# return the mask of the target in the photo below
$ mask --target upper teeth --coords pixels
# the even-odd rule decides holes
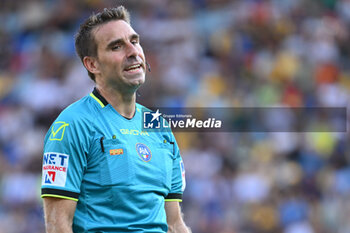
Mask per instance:
[[[128,68],[128,69],[132,69],[137,68],[141,65],[133,65],[129,67]]]

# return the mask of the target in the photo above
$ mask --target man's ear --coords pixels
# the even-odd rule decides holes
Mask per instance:
[[[95,74],[100,73],[100,72],[97,59],[93,57],[89,56],[85,56],[83,59],[83,63],[87,70],[92,73]]]

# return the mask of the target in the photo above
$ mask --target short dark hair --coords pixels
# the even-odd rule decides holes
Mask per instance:
[[[130,25],[130,14],[124,6],[119,6],[115,8],[105,8],[103,11],[96,14],[92,14],[88,19],[81,24],[78,32],[75,37],[75,47],[77,55],[80,57],[81,61],[83,61],[84,57],[88,56],[97,57],[97,46],[92,30],[98,26],[113,20],[123,20]],[[95,81],[95,75],[88,71],[88,74],[93,81]]]

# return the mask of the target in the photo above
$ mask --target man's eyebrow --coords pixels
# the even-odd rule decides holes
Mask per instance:
[[[139,34],[135,33],[131,35],[130,38],[131,39],[139,39],[140,38]]]
[[[123,39],[117,39],[115,40],[114,40],[108,43],[107,47],[108,48],[106,49],[111,48],[117,44],[122,44],[123,43]]]
[[[124,40],[120,38],[118,39],[116,39],[108,43],[107,48],[110,48],[117,44],[121,44],[124,43]],[[139,39],[140,36],[136,33],[133,34],[129,36],[129,40],[135,39]]]

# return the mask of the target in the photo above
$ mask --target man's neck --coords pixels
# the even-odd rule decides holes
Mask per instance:
[[[134,116],[135,112],[136,99],[136,95],[135,92],[131,93],[121,93],[116,90],[107,88],[99,88],[98,86],[96,87],[99,92],[116,111],[124,117],[130,119]]]

